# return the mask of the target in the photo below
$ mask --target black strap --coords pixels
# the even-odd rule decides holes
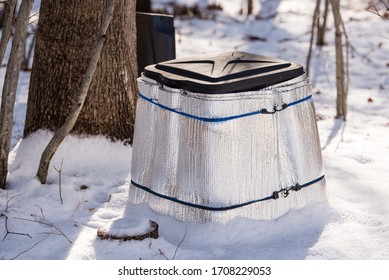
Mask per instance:
[[[212,207],[183,201],[176,198],[165,195],[154,191],[149,188],[136,183],[132,179],[131,181],[132,185],[136,187],[152,194],[161,198],[187,206],[205,210],[214,211],[225,211],[234,209],[238,208],[252,204],[273,199],[278,199],[281,193],[284,198],[285,198],[289,195],[290,191],[298,191],[302,189],[312,185],[319,182],[319,181],[324,180],[325,176],[323,175],[319,177],[302,185],[298,184],[288,188],[284,188],[278,191],[273,192],[273,194],[267,197],[255,200],[249,201],[244,203],[223,207]]]

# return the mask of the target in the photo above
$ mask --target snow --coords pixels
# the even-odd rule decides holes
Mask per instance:
[[[328,45],[314,49],[310,78],[314,86],[313,90],[327,181],[327,201],[313,204],[298,210],[292,210],[277,220],[261,221],[237,218],[225,224],[211,223],[183,223],[171,217],[159,215],[144,205],[133,205],[128,202],[131,162],[131,147],[120,142],[112,142],[102,137],[68,136],[52,160],[47,184],[41,185],[35,177],[41,153],[52,136],[51,132],[40,131],[21,141],[27,100],[29,73],[22,73],[16,101],[14,131],[7,190],[0,192],[0,259],[116,259],[193,259],[297,259],[344,260],[389,259],[389,115],[389,90],[388,22],[366,11],[368,1],[349,1],[342,1],[345,22],[352,49],[350,63],[349,115],[346,123],[334,118],[336,93],[332,19],[329,18],[330,31],[326,37]],[[260,1],[260,5],[278,9],[276,18],[258,20],[237,13],[245,1],[214,1],[223,5],[225,12],[213,11],[214,19],[176,18],[177,58],[212,51],[238,50],[272,56],[304,64],[308,48],[311,17],[315,1],[304,0]],[[135,219],[152,220],[159,224],[159,238],[124,242],[98,239],[96,233],[99,228],[108,228],[120,221],[113,229],[119,233],[128,232],[123,222]],[[266,41],[246,39],[250,35],[266,38]],[[0,82],[4,79],[5,68],[0,68]],[[59,180],[61,176],[62,205],[59,194]],[[9,231],[30,235],[7,234],[6,223]]]

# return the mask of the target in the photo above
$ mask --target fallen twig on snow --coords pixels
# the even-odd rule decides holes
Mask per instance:
[[[63,160],[62,158],[61,164],[59,169],[57,169],[54,165],[54,169],[58,172],[59,191],[59,195],[61,203],[62,204],[63,204],[61,184],[62,179],[61,181],[62,168],[63,164]]]
[[[54,234],[55,232],[56,231],[66,239],[67,239],[68,242],[72,244],[73,243],[66,235],[66,234],[61,231],[61,229],[45,218],[42,207],[35,205],[40,209],[41,215],[42,216],[34,216],[39,218],[37,219],[39,220],[34,220],[23,218],[16,218],[16,219],[33,222],[45,225],[50,227],[54,229],[52,232],[47,232],[48,235]]]
[[[175,251],[173,255],[172,260],[174,260],[178,251],[179,247],[181,246],[185,239],[187,234],[187,227],[185,227],[185,230],[184,235],[181,241],[180,241],[176,247]],[[166,260],[170,260],[161,249],[158,249],[159,253],[159,255],[163,256]]]
[[[5,207],[4,212],[7,213],[9,208],[13,206],[13,203],[11,206],[9,205],[11,201],[12,200],[17,197],[22,195],[25,193],[17,194],[13,196],[8,199],[8,191],[6,194],[6,203]]]
[[[2,240],[4,241],[9,234],[17,235],[26,236],[30,238],[32,238],[29,234],[25,233],[10,231],[8,227],[8,218],[9,220],[8,216],[2,213],[1,212],[0,217],[4,217],[5,219],[5,227],[6,233],[3,238]]]
[[[20,256],[21,255],[31,250],[39,244],[48,238],[50,236],[46,236],[46,237],[35,243],[29,248],[19,253],[14,257],[9,260],[14,260]]]
[[[374,14],[382,18],[383,19],[389,19],[389,4],[388,4],[383,0],[381,0],[381,2],[386,8],[386,10],[384,14],[381,13],[377,8],[375,4],[371,3],[369,7],[369,8],[366,9],[366,11]],[[370,9],[371,8],[373,9]]]
[[[4,213],[0,213],[0,217],[4,217],[5,219],[5,227],[6,233],[2,240],[4,241],[8,235],[12,234],[15,235],[19,235],[26,236],[30,238],[32,238],[29,234],[20,232],[10,231],[8,225],[8,220],[9,218],[5,213],[9,212],[7,211],[15,204],[10,205],[10,202],[15,198],[24,194],[17,194],[9,198],[8,197],[8,193],[7,191],[6,198],[6,202],[4,210],[2,212]]]
[[[172,259],[174,260],[178,251],[179,248],[184,241],[186,237],[187,231],[187,227],[185,227],[185,230],[184,235],[182,239],[177,246]]]

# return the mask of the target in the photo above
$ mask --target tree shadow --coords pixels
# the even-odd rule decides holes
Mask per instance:
[[[343,134],[346,126],[346,122],[344,120],[340,119],[334,118],[334,121],[333,126],[324,146],[323,145],[322,150],[324,150],[329,146],[339,133],[341,133],[341,139],[343,139]]]
[[[260,3],[260,9],[257,15],[255,16],[259,19],[271,19],[276,17],[278,12],[278,8],[282,0],[261,0]]]

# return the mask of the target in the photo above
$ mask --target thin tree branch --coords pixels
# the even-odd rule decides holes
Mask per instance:
[[[62,204],[63,204],[62,193],[62,187],[61,182],[62,182],[61,178],[62,170],[63,163],[63,159],[62,158],[61,164],[59,169],[57,169],[54,165],[54,169],[58,172],[59,182],[59,195],[61,203]]]
[[[380,13],[375,4],[371,4],[369,8],[366,9],[366,11],[376,15],[384,19],[387,19],[386,16]],[[388,10],[389,12],[389,4],[388,4],[383,0],[381,0],[382,3],[385,7],[387,12]],[[375,9],[373,10],[369,9],[371,8]]]
[[[187,234],[187,227],[185,227],[184,235],[182,239],[178,244],[173,255],[172,260],[174,260],[178,251],[179,247],[181,246],[185,239]],[[159,255],[162,255],[166,260],[170,260],[161,249],[158,249],[159,253]],[[150,244],[149,247],[150,249]]]
[[[373,3],[373,8],[374,8],[377,15],[381,16],[378,10],[374,4]]]
[[[15,198],[24,194],[25,193],[13,195],[9,199],[8,196],[8,191],[6,194],[6,202],[5,207],[3,211],[3,213],[0,213],[0,217],[4,217],[5,219],[5,227],[6,233],[3,239],[3,242],[9,234],[19,235],[26,236],[32,238],[29,234],[11,231],[9,229],[8,225],[8,221],[9,217],[4,213],[7,213],[12,206],[13,208],[13,204],[11,205],[10,206],[10,202]]]
[[[26,253],[31,250],[45,240],[50,236],[46,236],[46,237],[32,245],[30,248],[23,251],[16,255],[15,257],[11,258],[11,260],[14,260],[23,254]]]
[[[12,199],[13,199],[19,196],[21,196],[25,193],[18,194],[11,196],[8,200],[8,193],[7,191],[6,198],[6,205],[4,211],[6,213],[9,211],[7,210],[13,206],[13,204],[11,205],[9,205]]]
[[[184,241],[186,237],[187,231],[187,227],[185,227],[185,230],[184,235],[182,239],[177,246],[172,259],[174,260],[178,251],[179,248]]]
[[[38,16],[39,15],[39,11],[36,12],[30,15],[29,20],[31,20],[34,16]]]
[[[170,260],[169,259],[164,253],[161,249],[158,249],[158,250],[161,256],[162,255],[166,260]]]
[[[66,235],[61,229],[51,222],[46,219],[44,215],[42,207],[41,207],[37,205],[35,206],[38,207],[40,210],[41,214],[40,218],[38,215],[39,220],[33,220],[25,218],[17,218],[15,219],[22,220],[32,222],[48,226],[54,229],[54,231],[46,233],[48,234],[52,234],[56,231],[66,239],[71,244],[73,243]]]
[[[388,11],[389,9],[389,2],[388,4],[383,0],[382,1],[382,2],[385,6]]]
[[[5,227],[6,233],[3,239],[2,238],[3,242],[9,234],[17,235],[26,236],[30,238],[32,238],[29,234],[23,233],[18,232],[10,231],[8,227],[8,221],[9,217],[6,215],[2,213],[1,212],[0,217],[4,217],[5,219]]]

